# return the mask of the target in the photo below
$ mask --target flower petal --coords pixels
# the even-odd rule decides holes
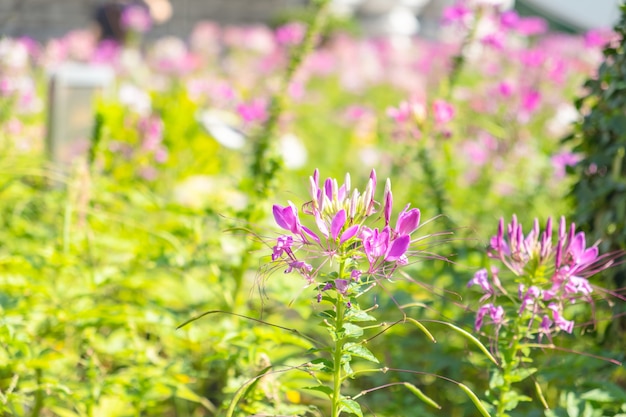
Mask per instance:
[[[359,225],[354,225],[350,227],[341,235],[340,242],[340,244],[342,244],[353,237],[358,233],[359,229]]]
[[[420,210],[416,208],[406,211],[408,209],[408,205],[400,214],[397,223],[396,228],[396,232],[400,235],[409,235],[415,231],[418,227],[420,222]]]
[[[410,242],[410,238],[407,234],[399,237],[392,242],[385,258],[386,261],[394,261],[401,257],[401,256],[405,254],[408,249]]]
[[[331,233],[333,240],[336,240],[338,236],[346,221],[346,213],[344,209],[343,209],[338,212],[337,212],[332,221],[331,226]]]

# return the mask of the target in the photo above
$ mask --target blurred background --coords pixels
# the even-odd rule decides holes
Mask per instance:
[[[308,5],[309,0],[140,0],[149,7],[156,24],[149,36],[156,37],[167,35],[186,37],[198,21],[210,20],[227,24],[260,22],[271,23],[301,10]],[[0,35],[15,37],[28,36],[40,41],[62,35],[74,29],[87,27],[93,24],[98,9],[107,3],[112,4],[121,1],[83,0],[0,0]],[[361,29],[369,34],[390,33],[410,34],[419,33],[427,37],[434,37],[438,35],[442,12],[446,6],[453,4],[453,0],[335,0],[333,6],[336,15],[346,17],[354,16]],[[571,32],[579,32],[595,28],[607,28],[612,26],[618,18],[618,0],[500,0],[493,3],[504,3],[506,7],[515,8],[521,15],[540,15],[549,21],[553,29]]]

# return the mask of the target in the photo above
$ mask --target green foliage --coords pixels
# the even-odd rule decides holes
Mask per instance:
[[[623,5],[621,19],[614,29],[618,38],[606,46],[603,51],[604,59],[596,74],[585,82],[586,94],[576,101],[576,106],[584,116],[570,140],[575,139],[577,143],[576,150],[582,154],[583,158],[576,166],[574,171],[577,181],[571,192],[577,207],[575,221],[595,240],[601,240],[600,247],[605,251],[626,250],[626,165],[624,161],[626,145],[626,116],[623,110],[626,104],[626,9]],[[606,274],[607,278],[613,277],[617,288],[623,287],[626,282],[624,267],[615,269]]]

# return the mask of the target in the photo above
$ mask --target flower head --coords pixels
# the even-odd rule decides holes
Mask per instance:
[[[286,262],[288,267],[286,272],[298,271],[312,284],[316,276],[327,277],[332,276],[323,272],[323,266],[339,260],[349,267],[339,276],[332,274],[333,288],[342,293],[350,290],[349,282],[360,282],[367,277],[378,275],[388,276],[398,267],[408,264],[407,254],[412,240],[411,236],[420,226],[420,210],[407,205],[400,212],[394,226],[391,221],[393,200],[390,180],[386,181],[382,204],[376,201],[375,197],[377,178],[375,171],[371,172],[363,191],[352,188],[350,175],[346,175],[342,185],[335,178],[328,178],[321,183],[317,169],[309,179],[311,200],[304,204],[302,213],[310,218],[309,222],[315,226],[311,228],[304,225],[300,218],[300,214],[296,206],[290,201],[286,206],[273,205],[274,220],[279,227],[288,233],[278,237],[273,247],[272,262]],[[320,265],[314,268],[308,263],[300,263],[303,254],[317,260]],[[382,216],[376,214],[382,205]]]
[[[590,302],[593,289],[588,279],[596,273],[613,265],[616,253],[600,255],[597,245],[587,246],[584,232],[577,232],[574,223],[568,227],[565,219],[561,218],[554,232],[552,219],[548,219],[542,231],[536,218],[529,232],[525,234],[521,223],[514,215],[511,222],[506,227],[503,218],[499,222],[497,234],[491,238],[488,257],[501,261],[514,276],[517,287],[517,301],[509,295],[496,274],[492,270],[492,286],[486,269],[479,270],[469,282],[468,286],[478,285],[485,294],[481,301],[503,295],[510,300],[514,300],[518,303],[516,308],[512,309],[519,318],[528,319],[529,334],[549,335],[550,332],[564,331],[571,334],[575,322],[564,318],[564,310],[566,306],[579,301]],[[490,310],[486,308],[493,304],[486,304],[477,311],[476,326],[482,325],[482,319]],[[543,317],[538,324],[536,317]]]

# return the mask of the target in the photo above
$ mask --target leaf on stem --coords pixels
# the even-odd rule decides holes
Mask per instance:
[[[354,322],[375,321],[376,321],[376,318],[368,314],[364,311],[355,309],[356,308],[352,308],[346,313],[345,318],[346,321]]]
[[[325,394],[330,398],[332,398],[333,391],[330,387],[323,385],[317,385],[319,386],[304,387],[304,389],[309,390],[321,392]]]
[[[350,355],[359,357],[375,363],[379,363],[378,359],[373,355],[371,351],[361,344],[353,343],[346,343],[344,346],[344,352],[349,353]]]
[[[354,414],[360,417],[364,417],[360,406],[356,401],[350,399],[344,398],[343,397],[340,401],[340,411],[345,411],[349,413]]]
[[[363,330],[360,326],[349,323],[344,323],[343,326],[345,337],[350,338],[358,338],[362,336],[363,334]]]

